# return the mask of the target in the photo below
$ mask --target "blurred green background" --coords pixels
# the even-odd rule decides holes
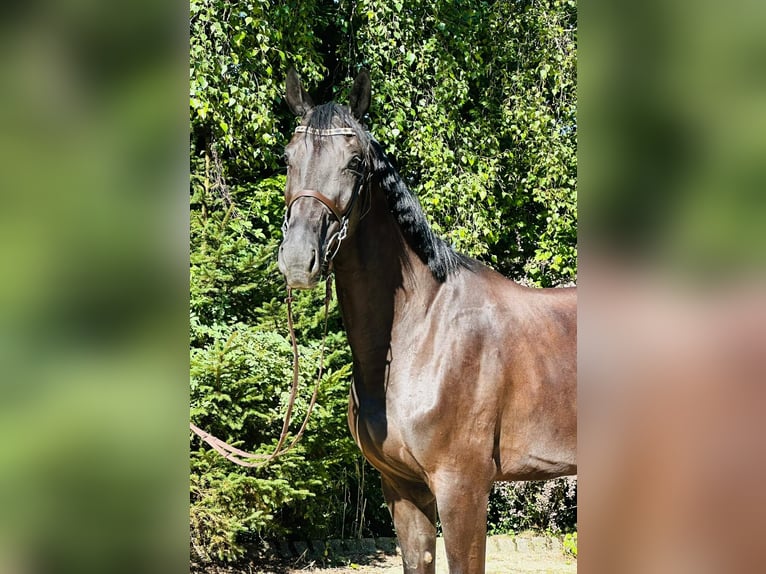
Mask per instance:
[[[623,262],[648,264],[662,274],[715,281],[762,270],[766,259],[766,228],[763,224],[766,211],[766,51],[766,9],[762,3],[743,1],[730,3],[665,1],[652,0],[640,3],[584,2],[580,8],[581,36],[578,81],[579,146],[582,226],[580,236],[581,246]]]
[[[145,2],[120,5],[84,1],[4,4],[0,18],[0,198],[0,436],[0,572],[162,572],[186,566],[188,457],[188,367],[187,340],[188,327],[187,80],[187,6]]]

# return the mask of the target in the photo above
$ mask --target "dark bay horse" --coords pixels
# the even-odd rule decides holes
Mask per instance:
[[[432,232],[419,205],[378,144],[359,122],[370,104],[370,79],[365,70],[354,81],[348,107],[332,103],[314,106],[293,69],[287,76],[287,104],[303,119],[286,148],[287,175],[284,238],[279,250],[279,266],[291,288],[313,288],[331,265],[335,274],[337,295],[353,356],[353,381],[350,392],[348,418],[350,429],[363,454],[382,474],[383,489],[401,546],[405,573],[434,573],[437,507],[442,526],[450,573],[480,573],[484,571],[487,507],[492,481],[547,479],[576,473],[576,293],[574,289],[533,289],[520,286],[481,264],[454,251]]]

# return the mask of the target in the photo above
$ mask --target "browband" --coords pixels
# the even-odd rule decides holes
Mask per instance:
[[[296,126],[295,133],[308,133],[323,136],[345,135],[350,136],[357,135],[357,132],[352,128],[341,128],[319,129],[301,125],[303,126]]]

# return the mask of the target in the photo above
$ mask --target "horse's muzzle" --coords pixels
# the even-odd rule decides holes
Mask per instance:
[[[312,289],[317,285],[321,278],[323,268],[324,254],[322,247],[318,245],[315,239],[307,236],[308,234],[295,233],[292,229],[283,240],[279,248],[278,263],[280,271],[286,278],[288,286],[295,289]]]

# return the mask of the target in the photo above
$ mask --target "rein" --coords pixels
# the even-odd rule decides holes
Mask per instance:
[[[246,452],[231,445],[198,427],[190,422],[190,429],[217,452],[230,461],[241,466],[259,468],[265,466],[278,457],[288,452],[296,445],[303,435],[316,402],[323,372],[326,341],[328,326],[329,305],[332,297],[332,276],[328,275],[326,282],[324,329],[321,345],[319,371],[310,402],[304,419],[296,435],[288,445],[284,446],[286,442],[299,383],[299,356],[293,321],[292,308],[292,291],[288,286],[287,295],[288,326],[293,354],[293,377],[290,395],[286,411],[284,416],[282,430],[277,445],[270,454]]]
[[[275,459],[291,450],[303,435],[317,399],[324,367],[324,359],[328,322],[329,306],[332,295],[332,275],[328,273],[326,283],[324,330],[321,344],[320,363],[317,379],[306,414],[297,434],[289,444],[284,447],[288,434],[299,383],[299,354],[294,329],[292,311],[292,291],[288,286],[287,293],[288,326],[293,353],[293,380],[288,403],[284,417],[282,429],[277,445],[270,454],[246,452],[231,445],[203,430],[190,422],[190,429],[217,452],[230,461],[241,466],[259,468],[265,466]],[[316,190],[304,189],[297,193],[288,203],[282,227],[283,233],[287,231],[291,207],[299,199],[306,197],[319,201],[330,211],[341,227],[328,240],[324,259],[325,263],[331,263],[347,235],[349,218],[360,191],[372,173],[368,177],[360,180],[354,189],[349,204],[345,210],[340,210],[335,202]],[[317,129],[307,126],[297,126],[294,133],[304,133],[325,136],[357,136],[355,129],[350,128]]]

